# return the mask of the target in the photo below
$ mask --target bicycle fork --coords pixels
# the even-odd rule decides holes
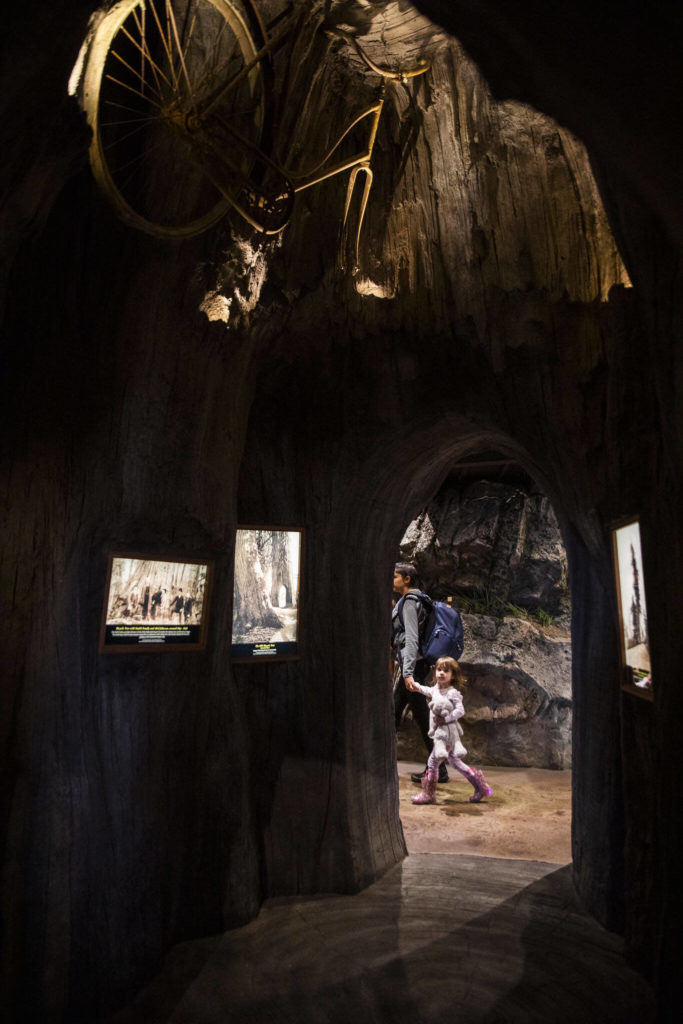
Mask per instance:
[[[381,96],[372,111],[371,129],[366,152],[364,156],[356,166],[352,168],[348,181],[337,259],[338,270],[346,271],[347,267],[346,260],[350,208],[358,176],[361,172],[365,177],[363,190],[360,201],[357,226],[355,234],[354,257],[351,273],[353,277],[359,272],[359,256],[360,238],[369,196],[373,180],[373,173],[370,163],[384,102],[384,87]]]
[[[360,237],[373,178],[371,166],[372,155],[384,102],[385,92],[383,84],[380,96],[376,103],[355,119],[336,143],[335,148],[357,124],[366,118],[370,118],[370,130],[367,145],[363,152],[329,167],[323,171],[319,168],[305,180],[293,187],[295,192],[302,191],[331,177],[349,170],[350,174],[346,194],[337,258],[337,267],[344,272],[347,268],[346,254],[349,231],[349,215],[358,174],[363,173],[365,178],[358,216],[358,222],[355,234],[352,274],[357,274],[359,267],[359,255]]]
[[[346,258],[348,243],[348,217],[357,178],[359,173],[364,173],[365,179],[358,217],[358,222],[355,236],[354,255],[354,261],[351,270],[352,277],[356,275],[359,269],[359,248],[361,231],[373,178],[373,172],[367,160],[352,169],[347,186],[346,198],[337,257],[337,266],[340,271],[347,271]]]

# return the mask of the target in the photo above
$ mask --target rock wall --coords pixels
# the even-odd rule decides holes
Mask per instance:
[[[446,483],[426,510],[410,524],[400,544],[400,557],[416,566],[422,587],[438,600],[452,595],[455,607],[469,608],[468,600],[477,599],[497,609],[497,615],[463,614],[465,649],[461,661],[467,677],[464,726],[468,753],[478,763],[563,769],[571,766],[572,682],[571,668],[570,605],[566,555],[550,500],[520,484],[488,480],[464,481]],[[558,617],[552,626],[503,614],[507,603]],[[413,742],[409,747],[401,740],[400,755],[422,758],[424,752]]]
[[[566,631],[553,627],[545,628],[510,616],[498,621],[492,617],[465,615],[466,647],[462,660],[467,677],[467,685],[464,691],[466,745],[473,760],[478,763],[563,769],[571,767],[571,735],[572,713],[571,680],[571,640]]]
[[[467,681],[463,691],[466,714],[462,721],[468,754],[473,763],[522,767],[529,766],[552,769],[568,769],[572,762],[572,710],[571,639],[567,630],[554,626],[545,627],[514,617],[495,618],[464,613],[465,648],[461,662]],[[399,728],[398,757],[404,760],[422,760],[426,753],[417,729],[407,717]]]
[[[569,622],[570,604],[566,554],[551,503],[545,495],[530,492],[519,485],[487,479],[442,487],[428,509],[409,525],[400,545],[400,558],[415,564],[428,592],[439,599],[455,594],[483,595],[502,604],[508,602],[527,609],[540,609]]]

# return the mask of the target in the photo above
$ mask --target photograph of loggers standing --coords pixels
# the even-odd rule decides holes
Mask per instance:
[[[167,560],[121,555],[111,555],[102,646],[136,646],[145,644],[194,646],[200,642],[205,615],[209,566],[207,562]]]

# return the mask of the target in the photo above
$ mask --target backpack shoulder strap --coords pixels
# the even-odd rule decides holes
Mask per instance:
[[[413,591],[401,596],[397,602],[395,607],[396,613],[402,628],[405,626],[403,612],[403,608],[405,601],[409,598],[415,601],[420,605],[422,604],[422,598],[427,597],[421,591]]]
[[[411,599],[418,604],[418,615],[420,634],[422,636],[425,625],[433,611],[434,606],[431,598],[425,593],[418,590],[414,590],[401,597],[397,603],[397,615],[403,629],[405,626],[403,612],[403,605],[406,599]],[[419,612],[421,608],[424,613],[421,622]]]

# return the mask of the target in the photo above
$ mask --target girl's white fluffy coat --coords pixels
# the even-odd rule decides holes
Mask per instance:
[[[429,699],[430,715],[429,736],[434,740],[434,751],[437,757],[446,759],[449,753],[458,758],[464,756],[467,752],[461,741],[462,729],[458,721],[465,713],[462,695],[455,687],[451,686],[446,690],[441,690],[437,684],[430,687],[417,684],[417,689]],[[437,724],[435,720],[435,714],[444,721],[443,725]]]

